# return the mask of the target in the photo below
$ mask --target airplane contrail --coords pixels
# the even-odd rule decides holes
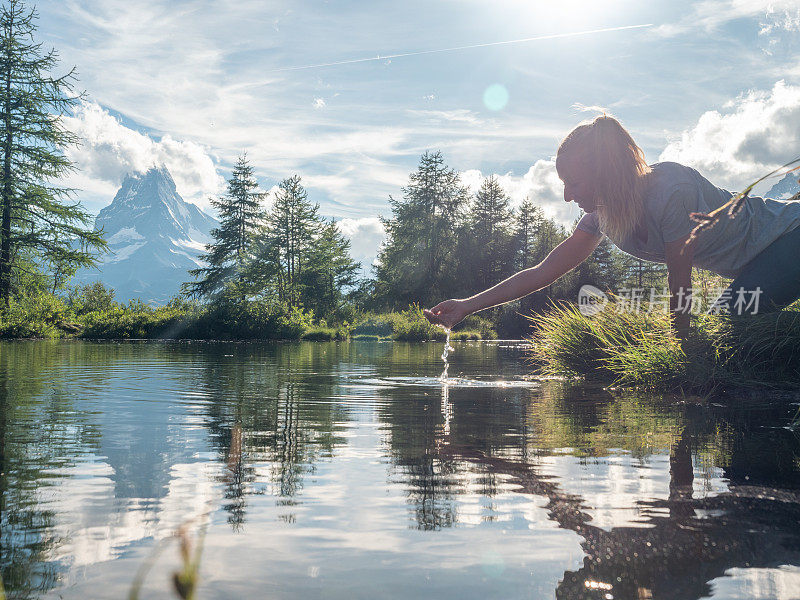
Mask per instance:
[[[271,70],[266,72],[275,72],[301,70],[367,62],[438,53],[457,51],[476,48],[522,43],[545,40],[580,36],[626,30],[652,27],[654,24],[641,24],[565,33],[543,35],[526,38],[444,48],[385,55],[323,63],[280,68]]]

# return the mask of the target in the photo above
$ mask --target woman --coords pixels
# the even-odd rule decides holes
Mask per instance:
[[[562,142],[557,152],[556,169],[564,185],[565,202],[575,201],[585,213],[570,236],[560,244],[538,265],[519,272],[493,287],[469,298],[448,300],[424,312],[429,321],[450,328],[472,313],[517,299],[549,285],[587,259],[606,234],[622,251],[644,260],[667,263],[672,324],[680,337],[684,339],[688,330],[690,307],[691,269],[695,265],[735,280],[716,302],[718,308],[732,312],[762,312],[784,308],[800,295],[800,203],[750,197],[735,217],[723,215],[720,221],[687,244],[690,232],[696,224],[689,216],[692,212],[707,213],[729,201],[733,194],[712,184],[692,168],[671,162],[647,165],[642,151],[615,118],[604,115],[574,129]]]

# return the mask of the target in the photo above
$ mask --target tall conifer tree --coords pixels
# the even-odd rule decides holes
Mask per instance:
[[[427,304],[458,287],[458,260],[456,248],[458,230],[463,224],[465,208],[469,197],[467,189],[462,185],[458,173],[446,165],[441,152],[426,152],[421,158],[417,171],[410,175],[409,184],[403,188],[403,200],[389,199],[393,217],[381,220],[388,236],[379,254],[379,263],[376,269],[376,294],[383,304],[392,307],[403,307],[412,302]]]
[[[201,257],[209,266],[188,271],[197,280],[183,284],[183,291],[189,295],[202,296],[210,296],[223,289],[226,284],[234,282],[243,283],[245,267],[252,257],[252,248],[254,235],[263,222],[263,211],[261,204],[264,198],[264,193],[258,191],[258,184],[254,177],[254,173],[245,153],[238,160],[227,183],[227,193],[211,201],[212,206],[218,210],[220,217],[220,226],[211,232],[215,241],[206,246],[206,253]]]
[[[516,259],[515,263],[516,269],[521,270],[532,266],[537,263],[535,253],[536,241],[543,217],[541,209],[534,204],[530,197],[526,197],[517,210],[514,227],[514,242]]]
[[[325,223],[320,223],[321,227],[311,248],[302,278],[303,282],[303,303],[306,307],[313,308],[317,314],[329,315],[339,309],[344,300],[344,290],[355,288],[360,264],[352,260],[349,253],[350,241],[342,235],[335,222],[331,220]]]
[[[299,176],[295,175],[280,182],[272,207],[267,219],[267,226],[259,243],[262,248],[269,249],[272,259],[277,262],[277,287],[279,299],[291,306],[300,305],[303,298],[303,274],[309,262],[315,239],[321,227],[321,221],[318,215],[319,205],[311,203]]]
[[[75,168],[63,152],[63,148],[78,142],[78,137],[64,128],[63,118],[81,98],[74,92],[75,74],[74,69],[59,77],[51,75],[59,62],[56,50],[44,51],[42,44],[34,41],[37,13],[18,0],[7,0],[0,8],[0,147],[2,166],[0,173],[0,303],[8,306],[15,278],[26,269],[25,264],[54,265],[59,274],[94,264],[94,251],[106,247],[100,233],[93,230],[91,217],[72,197],[73,190],[52,184]]]
[[[512,241],[512,215],[509,205],[509,199],[495,177],[491,176],[485,179],[472,204],[468,220],[467,239],[468,256],[465,262],[469,265],[472,279],[483,289],[495,284],[513,270]]]

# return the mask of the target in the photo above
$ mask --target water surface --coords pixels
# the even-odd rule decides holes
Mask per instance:
[[[125,598],[137,570],[159,552],[142,597],[172,598],[169,578],[180,562],[174,534],[181,526],[193,536],[204,533],[200,598],[603,598],[800,598],[800,434],[789,426],[798,411],[797,397],[760,395],[702,403],[693,398],[619,393],[594,386],[530,381],[523,346],[512,343],[454,343],[447,382],[440,381],[442,345],[367,342],[286,344],[1,342],[0,349],[0,565],[10,598]]]

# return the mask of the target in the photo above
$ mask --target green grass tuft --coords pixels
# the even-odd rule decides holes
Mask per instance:
[[[673,333],[666,313],[645,313],[617,312],[613,303],[596,316],[584,316],[575,305],[561,304],[547,313],[530,317],[534,327],[532,353],[543,374],[577,376],[609,382],[615,385],[660,389],[680,389],[702,392],[731,387],[787,387],[800,384],[800,305],[796,304],[782,312],[743,317],[720,315],[702,315],[694,318],[689,337],[682,345]]]

